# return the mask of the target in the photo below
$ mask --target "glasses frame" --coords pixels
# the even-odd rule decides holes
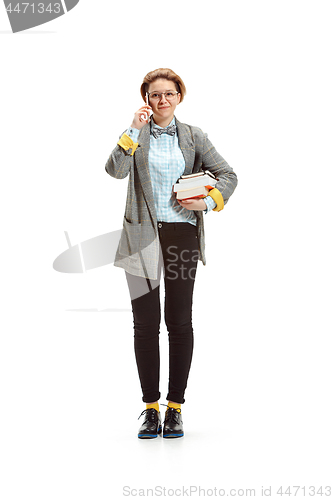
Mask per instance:
[[[170,92],[174,92],[177,94],[172,97],[173,100],[176,96],[176,95],[180,94],[180,92],[172,90],[169,90],[165,92],[158,92],[156,91],[148,93],[147,91],[147,94],[148,98],[149,98],[151,94],[159,94],[160,96],[164,95],[166,100],[169,100],[166,95],[166,94]],[[152,99],[155,100],[159,100],[162,98],[160,97],[158,98],[160,99]]]

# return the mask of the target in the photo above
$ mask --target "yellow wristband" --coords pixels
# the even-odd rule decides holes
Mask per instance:
[[[127,151],[130,149],[132,149],[131,156],[133,156],[138,146],[138,143],[134,143],[132,139],[125,133],[124,133],[120,139],[117,144],[121,147],[126,151]]]
[[[209,196],[211,196],[217,205],[213,210],[214,211],[219,211],[223,210],[224,206],[224,202],[223,197],[221,193],[217,188],[214,188],[208,192]]]

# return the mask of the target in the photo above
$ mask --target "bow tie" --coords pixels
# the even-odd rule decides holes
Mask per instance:
[[[166,133],[173,136],[176,132],[176,124],[163,128],[152,127],[151,134],[155,137],[153,138],[157,138],[164,133]]]

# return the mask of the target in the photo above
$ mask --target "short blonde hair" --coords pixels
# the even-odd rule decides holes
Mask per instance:
[[[160,68],[150,72],[144,77],[143,82],[140,89],[141,95],[145,102],[145,96],[148,91],[149,85],[158,79],[161,78],[174,82],[177,90],[181,95],[180,101],[181,103],[186,93],[186,88],[184,83],[180,77],[176,73],[170,69],[166,68]]]

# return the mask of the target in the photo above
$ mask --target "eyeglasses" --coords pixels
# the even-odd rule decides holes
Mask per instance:
[[[161,99],[162,95],[165,95],[165,98],[169,101],[173,101],[179,92],[175,91],[168,91],[166,92],[156,92],[148,93],[148,95],[152,101],[153,100],[156,101]]]

